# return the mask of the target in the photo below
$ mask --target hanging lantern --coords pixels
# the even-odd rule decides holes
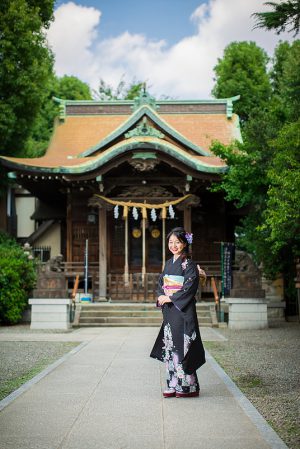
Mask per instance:
[[[116,220],[119,216],[119,207],[117,204],[114,209],[114,217]]]
[[[136,207],[133,207],[132,212],[133,218],[136,220],[138,220],[138,211]]]
[[[155,208],[152,208],[151,211],[151,218],[153,222],[155,222],[157,218],[157,216]]]
[[[172,220],[173,219],[175,218],[175,213],[172,205],[169,205],[169,214]]]

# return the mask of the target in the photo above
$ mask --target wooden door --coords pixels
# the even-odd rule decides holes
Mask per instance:
[[[80,262],[84,263],[84,255],[85,251],[86,239],[88,239],[88,257],[89,263],[94,262],[98,262],[99,258],[99,249],[98,228],[98,224],[88,224],[85,222],[74,222],[72,229],[73,255],[73,262]]]

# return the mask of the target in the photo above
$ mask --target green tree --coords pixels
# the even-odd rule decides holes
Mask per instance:
[[[1,153],[7,155],[17,155],[21,153],[43,101],[44,93],[44,87],[52,73],[53,67],[53,57],[47,46],[43,29],[48,27],[52,18],[54,0],[2,0],[0,7],[0,96],[1,100],[0,107],[0,129]]]
[[[244,124],[242,131],[244,142],[226,146],[216,143],[213,148],[214,152],[227,161],[230,170],[224,175],[220,184],[214,186],[214,190],[223,190],[228,200],[234,201],[237,207],[246,207],[247,213],[237,230],[238,238],[237,242],[240,247],[253,254],[258,263],[262,262],[266,276],[273,277],[279,272],[283,273],[290,286],[294,276],[294,257],[299,254],[299,203],[300,199],[299,120],[299,40],[290,45],[281,42],[275,51],[271,72],[272,86],[272,94],[268,102],[263,102],[263,107],[256,109]]]
[[[287,29],[289,32],[294,31],[294,36],[298,35],[300,24],[300,5],[299,0],[290,0],[286,1],[282,1],[278,3],[274,2],[265,2],[264,4],[272,7],[273,11],[257,13],[252,14],[256,19],[256,23],[255,28],[264,28],[268,30],[276,30],[277,34],[279,34]]]
[[[28,297],[35,284],[36,278],[35,263],[29,259],[20,246],[13,239],[0,232],[0,319],[1,323],[10,324],[14,324],[20,321],[27,304]]]
[[[272,66],[270,72],[273,94],[280,94],[280,86],[282,82],[283,72],[285,63],[289,53],[290,47],[289,42],[285,41],[283,42],[279,42],[274,51],[274,54],[272,60]]]
[[[100,100],[104,101],[113,100],[132,100],[136,97],[139,96],[143,88],[144,84],[143,82],[133,80],[128,86],[122,77],[116,88],[114,88],[102,79],[100,81],[98,91],[94,91],[94,95]]]
[[[32,128],[31,133],[25,145],[25,155],[28,157],[38,157],[44,154],[48,146],[51,135],[53,131],[55,117],[58,115],[59,109],[57,104],[53,101],[53,97],[57,97],[62,99],[77,100],[92,100],[90,86],[74,76],[68,76],[66,75],[60,78],[52,75],[45,86],[45,95],[39,111]]]
[[[290,47],[287,52],[286,58],[283,60],[282,67],[282,74],[278,84],[278,93],[282,100],[282,106],[286,113],[287,121],[295,121],[299,118],[300,110],[300,40],[295,40]]]
[[[224,98],[241,95],[240,101],[236,103],[235,108],[236,113],[240,116],[242,123],[248,119],[252,112],[259,108],[265,107],[270,98],[271,92],[271,88],[270,79],[267,72],[268,55],[259,47],[253,42],[233,42],[226,47],[222,59],[218,59],[218,63],[214,69],[216,75],[215,79],[216,83],[212,91],[213,95],[218,98]]]
[[[300,119],[293,123],[286,124],[281,130],[276,138],[270,143],[275,149],[272,161],[267,172],[267,176],[269,184],[266,207],[264,214],[264,223],[260,228],[262,232],[267,231],[268,239],[272,245],[272,249],[273,253],[278,254],[283,249],[288,247],[295,257],[298,253],[300,246],[300,144]]]
[[[75,100],[92,100],[91,91],[89,85],[81,80],[74,76],[68,76],[66,75],[60,78],[57,78],[55,88],[55,96],[56,96],[62,99]]]

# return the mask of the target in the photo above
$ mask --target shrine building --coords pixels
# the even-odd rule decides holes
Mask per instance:
[[[17,187],[9,191],[7,210],[9,225],[16,228],[20,242],[28,241],[37,252],[39,247],[48,247],[48,258],[63,254],[66,271],[82,275],[84,256],[87,247],[91,289],[95,301],[112,298],[118,288],[128,300],[141,292],[146,299],[150,278],[155,280],[169,254],[166,243],[166,236],[173,227],[180,226],[193,233],[192,256],[210,274],[220,274],[220,242],[234,242],[234,229],[241,216],[232,204],[224,200],[224,194],[209,189],[228,169],[225,163],[211,152],[210,147],[215,140],[227,145],[241,139],[238,116],[233,113],[233,102],[239,98],[186,101],[176,100],[155,100],[144,90],[135,101],[74,101],[56,99],[60,106],[60,111],[48,149],[43,157],[37,158],[2,157],[1,162]]]

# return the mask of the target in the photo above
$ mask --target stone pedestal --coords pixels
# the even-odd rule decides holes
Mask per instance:
[[[268,319],[269,325],[276,325],[281,323],[285,321],[285,313],[286,303],[284,300],[284,295],[283,278],[279,277],[274,280],[269,280],[264,277],[262,279],[262,287],[264,290],[266,295],[266,299],[268,302]]]
[[[36,287],[33,292],[33,297],[36,298],[54,298],[52,299],[68,298],[67,283],[64,273],[57,273],[49,271],[45,272],[39,270],[38,275],[37,283]]]
[[[29,299],[29,303],[32,307],[31,316],[31,329],[57,329],[66,330],[71,327],[70,322],[70,311],[71,299],[31,298],[33,299]]]
[[[231,329],[263,329],[268,327],[267,305],[267,301],[265,299],[251,298],[229,298],[225,301],[229,304],[229,320],[228,327]]]

